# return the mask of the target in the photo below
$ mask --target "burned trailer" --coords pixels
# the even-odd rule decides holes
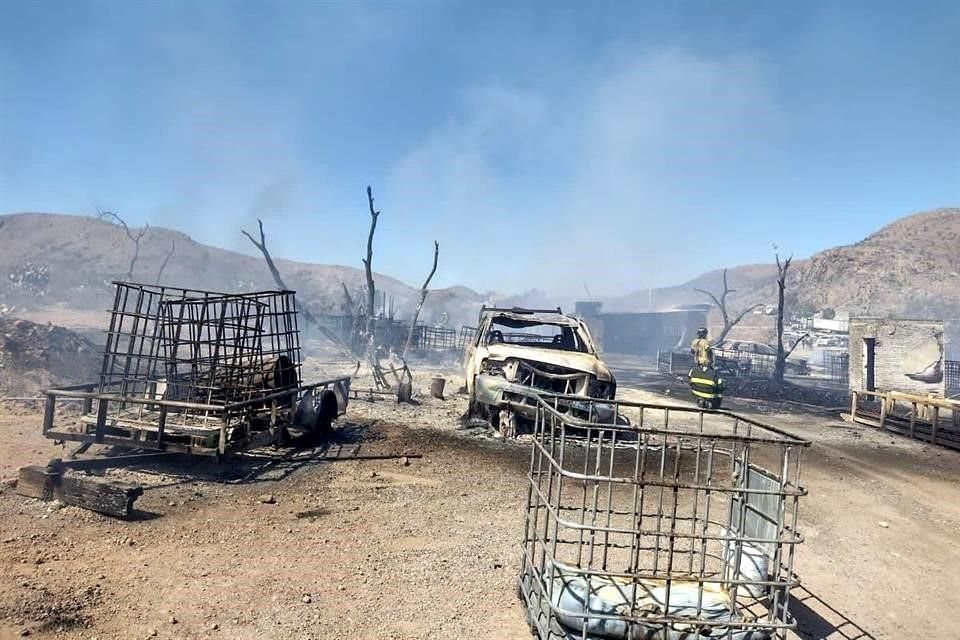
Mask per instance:
[[[478,325],[473,338],[466,347],[464,365],[467,390],[470,397],[470,414],[487,418],[505,436],[515,435],[518,430],[527,430],[536,415],[536,395],[542,393],[563,397],[562,409],[584,418],[606,419],[612,416],[612,407],[605,411],[603,402],[584,404],[585,400],[612,400],[616,394],[616,381],[612,373],[599,357],[593,340],[584,322],[563,314],[560,308],[549,310],[489,308],[481,309]]]
[[[301,379],[301,352],[295,295],[291,290],[230,294],[116,281],[99,380],[85,385],[47,390],[42,434],[54,440],[221,457],[241,450],[267,444],[284,444],[291,436],[321,434],[329,430],[334,419],[346,412],[351,378],[346,377],[305,384]],[[63,400],[82,401],[79,415],[69,413]],[[75,418],[74,425],[61,424]]]

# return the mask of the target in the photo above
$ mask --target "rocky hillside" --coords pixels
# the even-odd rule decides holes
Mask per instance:
[[[798,311],[810,312],[827,307],[863,314],[886,316],[927,317],[960,321],[960,209],[950,208],[920,213],[903,218],[881,229],[856,244],[824,250],[808,259],[793,260],[787,291],[789,307]],[[730,297],[731,306],[736,308],[755,303],[776,303],[776,268],[774,264],[731,267],[728,273],[729,285],[738,291]],[[678,286],[653,290],[654,307],[662,308],[676,305],[704,302],[705,298],[693,290],[699,288],[720,293],[722,270],[716,270]],[[610,301],[610,307],[646,310],[650,294],[644,290]]]
[[[790,285],[796,288],[798,302],[819,308],[827,306],[880,315],[931,316],[953,319],[960,317],[960,217],[960,209],[939,209],[906,217],[883,228],[856,244],[824,251],[815,255],[798,270]]]
[[[96,218],[37,213],[23,213],[0,217],[0,307],[15,315],[27,310],[62,308],[73,312],[87,310],[103,312],[112,302],[111,281],[125,278],[134,252],[134,245],[120,226]],[[263,259],[200,244],[183,233],[152,226],[142,237],[132,280],[154,284],[172,246],[175,250],[162,273],[161,284],[230,292],[276,288]],[[298,291],[300,302],[315,312],[340,313],[344,298],[342,291],[343,283],[356,297],[365,285],[363,270],[350,267],[308,264],[278,259],[277,264],[288,286]],[[429,323],[446,311],[453,322],[474,322],[481,297],[469,289],[457,287],[432,292],[421,316]],[[409,314],[416,302],[417,290],[388,276],[376,274],[377,291],[384,292],[399,316]]]

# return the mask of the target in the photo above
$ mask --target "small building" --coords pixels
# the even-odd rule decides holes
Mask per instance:
[[[845,312],[837,312],[832,318],[825,318],[819,313],[815,314],[812,320],[812,327],[814,330],[821,331],[828,333],[849,333],[849,315]]]
[[[688,344],[694,338],[697,328],[706,325],[706,320],[708,305],[695,305],[657,312],[637,313],[601,313],[599,303],[589,302],[576,302],[577,314],[586,322],[595,341],[603,352],[632,355],[656,355],[658,351],[668,351]]]
[[[849,382],[851,390],[884,391],[898,391],[944,395],[944,322],[935,320],[890,319],[871,318],[849,318]]]

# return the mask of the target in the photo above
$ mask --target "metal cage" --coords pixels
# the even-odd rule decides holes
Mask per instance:
[[[793,570],[795,546],[803,540],[796,530],[798,500],[806,493],[799,483],[801,451],[810,443],[775,428],[729,412],[625,402],[595,402],[589,416],[613,416],[609,424],[579,419],[557,410],[564,405],[559,397],[539,396],[530,463],[520,589],[534,635],[542,640],[604,638],[675,640],[706,637],[745,640],[783,638],[794,623],[788,612],[789,590],[799,584]]]
[[[312,406],[303,409],[321,413],[326,421],[344,412],[349,391],[349,377],[304,386],[300,381],[301,355],[295,296],[293,291],[270,291],[230,294],[117,281],[98,383],[48,391],[43,433],[54,439],[220,454],[258,442],[282,439],[283,430],[307,396]],[[54,430],[56,398],[83,398],[79,432]]]

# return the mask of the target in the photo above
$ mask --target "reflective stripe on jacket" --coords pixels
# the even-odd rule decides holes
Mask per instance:
[[[723,386],[723,382],[714,369],[701,369],[693,368],[688,374],[691,391],[695,396],[706,399],[722,398]]]

